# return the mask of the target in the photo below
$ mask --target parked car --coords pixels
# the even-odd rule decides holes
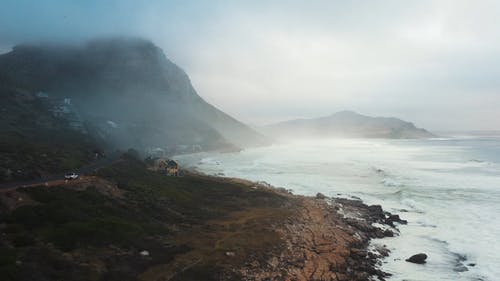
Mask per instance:
[[[65,179],[68,180],[73,180],[78,178],[79,176],[79,175],[73,172],[71,173],[69,173],[64,176]]]

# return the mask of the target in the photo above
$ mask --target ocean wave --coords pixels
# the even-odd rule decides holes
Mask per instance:
[[[440,138],[433,140],[421,140],[403,143],[370,141],[366,143],[330,144],[299,146],[276,146],[271,148],[247,150],[235,156],[217,155],[202,160],[202,170],[220,172],[253,180],[267,180],[274,185],[292,187],[298,194],[313,195],[319,192],[351,199],[356,196],[371,204],[381,204],[385,209],[403,213],[409,224],[401,227],[401,236],[391,241],[392,256],[382,267],[395,274],[388,280],[459,280],[463,281],[478,280],[497,280],[500,273],[497,265],[500,261],[499,250],[497,243],[500,226],[496,219],[500,214],[500,157],[496,153],[500,147],[500,142],[491,143],[486,149],[483,141]],[[429,254],[429,261],[425,269],[407,264],[403,259],[420,251]],[[220,165],[215,164],[220,159]]]
[[[403,183],[399,182],[396,180],[392,178],[383,178],[381,182],[384,186],[391,187],[404,187],[405,185]]]
[[[411,211],[418,213],[425,213],[425,211],[423,208],[419,207],[417,202],[414,200],[409,198],[405,198],[401,200],[401,204],[405,206],[410,208]]]

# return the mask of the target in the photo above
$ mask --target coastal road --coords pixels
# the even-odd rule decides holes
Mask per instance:
[[[64,174],[59,174],[47,176],[42,178],[19,182],[12,182],[0,184],[0,190],[6,190],[36,185],[42,185],[49,182],[56,181],[65,180],[64,176],[67,173],[62,173]],[[115,153],[103,159],[94,162],[90,164],[74,170],[69,172],[74,172],[80,176],[93,173],[99,169],[110,165],[116,162],[120,159],[120,153]]]

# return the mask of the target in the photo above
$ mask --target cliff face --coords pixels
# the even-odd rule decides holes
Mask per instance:
[[[20,91],[37,99],[50,100],[51,103],[61,104],[63,119],[69,112],[78,119],[88,133],[118,148],[127,148],[132,147],[142,149],[156,147],[195,146],[207,149],[251,146],[265,143],[265,139],[250,128],[207,103],[197,94],[185,72],[166,58],[161,49],[150,42],[138,39],[104,39],[90,42],[82,46],[36,45],[23,45],[15,47],[12,52],[0,56],[0,78],[3,84],[1,93],[2,98],[6,98],[13,93],[18,96]]]
[[[306,137],[349,137],[372,138],[391,138],[400,139],[423,138],[433,137],[434,135],[424,129],[418,128],[412,123],[395,118],[381,117],[372,117],[366,116],[350,111],[342,111],[329,116],[313,119],[300,119],[288,121],[267,126],[262,128],[261,131],[269,135],[276,137],[291,137],[295,138]]]

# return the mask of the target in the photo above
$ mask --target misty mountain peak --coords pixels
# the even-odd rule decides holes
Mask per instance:
[[[362,115],[358,113],[357,112],[349,110],[342,110],[344,111],[340,111],[332,114],[332,116],[349,116]]]
[[[89,56],[94,56],[99,58],[102,63],[124,63],[124,66],[140,66],[131,63],[156,64],[172,64],[165,56],[162,50],[150,41],[138,38],[116,37],[118,38],[104,38],[92,40],[86,44],[82,51]]]
[[[413,123],[404,121],[400,119],[391,117],[372,117],[359,114],[353,111],[341,111],[325,117],[310,119],[302,119],[287,121],[267,126],[261,129],[266,133],[278,138],[299,137],[303,136],[308,137],[342,137],[385,138],[423,138],[432,137],[433,135],[424,129],[416,128]]]
[[[360,114],[354,111],[348,110],[345,110],[337,112],[329,116],[331,118],[354,118],[367,117],[365,116]]]
[[[158,47],[154,45],[154,43],[146,39],[134,37],[108,37],[104,38],[93,39],[86,44],[87,47],[105,49],[105,48],[112,49],[135,49],[139,50],[150,49],[158,49]]]
[[[185,72],[166,57],[161,49],[151,42],[143,39],[122,37],[97,39],[81,45],[34,44],[18,46],[8,53],[0,56],[0,77],[9,82],[12,89],[19,88],[32,93],[44,92],[56,101],[69,99],[84,123],[89,124],[107,138],[126,147],[135,147],[139,148],[177,144],[191,144],[206,147],[214,147],[230,143],[242,146],[262,137],[245,125],[227,115],[206,102],[197,94]],[[112,130],[106,127],[107,121],[111,121],[118,126]]]
[[[196,95],[188,77],[183,70],[166,58],[162,50],[151,42],[140,38],[117,37],[113,38],[101,38],[79,45],[46,43],[40,44],[27,44],[16,46],[12,52],[0,56],[0,64],[6,75],[13,77],[23,77],[24,82],[35,90],[58,92],[70,91],[74,93],[79,92],[86,96],[100,93],[104,88],[112,88],[116,91],[106,91],[110,94],[117,91],[134,93],[141,92],[147,95],[154,94],[167,95],[172,98],[179,99],[193,99]]]

